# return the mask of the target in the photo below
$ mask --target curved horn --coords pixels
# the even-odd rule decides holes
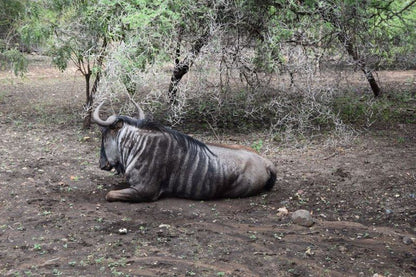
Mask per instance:
[[[112,125],[116,120],[117,119],[115,115],[112,115],[105,121],[101,119],[100,120],[99,113],[101,107],[104,103],[104,101],[100,103],[94,111],[92,117],[95,123],[96,123],[101,126],[106,127]]]
[[[143,110],[141,108],[132,98],[129,99],[132,101],[136,108],[138,113],[138,119],[140,120],[144,120],[145,118],[145,114]]]

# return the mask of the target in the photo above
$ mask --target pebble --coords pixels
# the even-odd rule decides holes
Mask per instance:
[[[121,228],[117,231],[119,231],[119,234],[127,234],[127,229],[125,228]]]
[[[338,247],[339,251],[343,253],[344,253],[348,250],[347,249],[346,247],[341,245],[341,246]]]
[[[293,223],[306,227],[311,227],[314,223],[312,216],[309,211],[300,209],[294,212],[293,212],[291,216]]]
[[[287,216],[289,212],[288,211],[286,207],[282,207],[278,209],[278,211],[277,216],[279,217],[283,217]]]
[[[404,236],[402,239],[403,243],[407,245],[409,245],[413,243],[413,241],[410,237]]]

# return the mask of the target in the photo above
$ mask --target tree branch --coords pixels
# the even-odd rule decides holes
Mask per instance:
[[[179,61],[179,57],[178,52],[175,60],[175,65],[171,79],[168,92],[171,103],[175,103],[176,99],[177,87],[180,81],[184,75],[188,72],[194,61],[200,52],[203,46],[207,43],[209,36],[209,30],[206,30],[203,35],[202,35],[194,42],[190,51],[188,55],[181,61]]]

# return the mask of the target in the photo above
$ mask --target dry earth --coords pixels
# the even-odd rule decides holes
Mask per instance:
[[[378,276],[416,276],[416,124],[399,125],[372,131],[343,146],[331,147],[315,144],[300,148],[282,148],[272,143],[264,143],[262,152],[276,164],[279,173],[275,188],[271,192],[254,197],[242,199],[207,201],[193,201],[169,198],[150,203],[109,203],[104,200],[105,193],[122,182],[120,178],[99,170],[97,165],[100,142],[98,130],[85,132],[80,129],[81,119],[78,114],[83,100],[83,80],[73,72],[60,73],[47,67],[32,67],[27,78],[22,80],[1,72],[0,82],[0,276],[269,276]],[[293,224],[288,217],[279,217],[276,210],[284,206],[291,212],[300,209],[308,209],[313,213],[315,224],[309,228]],[[265,134],[238,135],[229,133],[225,136],[228,141],[250,144]],[[212,136],[196,133],[197,137],[205,141],[215,140]]]

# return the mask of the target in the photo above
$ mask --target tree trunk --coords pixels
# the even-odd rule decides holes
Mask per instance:
[[[89,129],[91,125],[91,111],[90,107],[92,106],[92,95],[90,91],[90,82],[91,72],[88,68],[88,72],[84,75],[86,84],[86,98],[85,109],[87,109],[87,114],[83,122],[83,129]]]
[[[173,104],[176,102],[177,91],[177,87],[179,83],[182,78],[189,70],[190,64],[185,60],[184,62],[180,63],[177,66],[176,64],[172,74],[168,92],[169,94],[170,103]]]
[[[347,52],[353,59],[358,65],[361,71],[365,74],[366,78],[369,83],[374,95],[374,97],[379,97],[381,94],[381,90],[377,83],[376,79],[374,77],[372,71],[367,68],[366,63],[362,60],[353,44],[353,43],[345,34],[341,33],[337,35],[339,36],[338,37],[344,44]]]
[[[371,70],[368,69],[366,64],[364,60],[360,56],[354,42],[354,36],[345,32],[345,30],[340,30],[337,34],[338,39],[344,46],[347,52],[357,64],[360,70],[365,74],[366,78],[369,83],[375,97],[379,97],[382,93],[380,88],[378,85],[376,80],[373,75]],[[321,15],[324,21],[328,22],[335,26],[340,26],[342,25],[339,21],[338,17],[334,14],[328,13],[322,10]],[[355,9],[353,9],[351,13],[355,14]]]
[[[346,40],[348,41],[344,41],[345,45],[345,47],[348,53],[358,65],[360,69],[365,75],[366,78],[369,83],[374,95],[374,97],[379,97],[381,94],[381,90],[377,83],[377,82],[373,75],[372,71],[367,68],[366,64],[359,56],[354,46],[350,40]]]
[[[381,90],[377,83],[377,82],[374,77],[372,72],[369,70],[364,66],[364,67],[360,69],[363,71],[370,85],[374,95],[374,97],[378,97],[381,96]]]
[[[93,97],[97,91],[99,82],[100,80],[100,72],[98,72],[93,84],[91,91],[90,90],[90,81],[91,73],[86,75],[85,74],[86,84],[86,101],[85,106],[87,110],[87,114],[85,118],[84,117],[83,128],[88,130],[91,126],[92,111],[91,108],[93,104]]]
[[[91,90],[90,89],[90,80],[92,73],[89,63],[88,62],[86,73],[84,74],[86,82],[86,100],[85,107],[87,110],[87,114],[85,118],[84,117],[83,128],[88,130],[91,126],[92,111],[91,109],[93,104],[93,100],[94,96],[97,91],[101,73],[102,72],[98,71]],[[104,37],[100,55],[97,60],[97,63],[96,63],[99,68],[102,68],[104,56],[104,53],[106,49],[107,45],[107,39]]]
[[[175,65],[171,79],[168,92],[170,103],[172,104],[176,103],[177,89],[179,83],[185,74],[188,72],[194,61],[200,52],[203,46],[208,42],[209,32],[207,31],[200,37],[195,41],[190,51],[189,55],[185,57],[182,61],[179,60],[180,56],[180,47],[179,42],[176,50],[176,54]]]

